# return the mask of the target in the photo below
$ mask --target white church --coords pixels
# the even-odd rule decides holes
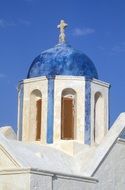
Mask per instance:
[[[66,42],[65,37],[65,29],[68,25],[62,19],[58,27],[60,31],[59,42],[56,46],[40,53],[33,61],[28,72],[27,78],[19,82],[18,89],[18,129],[16,135],[11,127],[0,127],[0,190],[125,190],[125,113],[121,113],[112,126],[109,126],[109,96],[110,84],[106,82],[99,80],[97,71],[95,66],[89,57],[85,55],[82,51],[75,49]]]

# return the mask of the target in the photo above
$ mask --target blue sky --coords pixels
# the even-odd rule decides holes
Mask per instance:
[[[125,0],[48,0],[0,0],[0,126],[7,125],[12,125],[16,130],[17,116],[17,90],[18,81],[26,78],[28,70],[33,60],[41,51],[52,47],[58,43],[58,33],[57,24],[59,24],[60,19],[64,19],[68,24],[69,26],[66,30],[66,34],[69,45],[70,44],[75,48],[80,49],[92,59],[97,69],[99,75],[99,79],[111,83],[110,96],[110,113],[111,123],[113,123],[119,114],[125,110],[125,20]]]

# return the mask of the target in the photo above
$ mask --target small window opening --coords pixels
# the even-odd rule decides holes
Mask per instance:
[[[104,135],[104,121],[105,123],[104,118],[104,100],[101,93],[99,92],[98,91],[95,95],[95,99],[94,112],[94,135],[93,133],[94,138],[94,142],[97,144],[99,144]]]
[[[42,105],[42,100],[40,99],[36,101],[36,141],[39,141],[41,138],[41,113],[42,109],[41,111]]]
[[[61,139],[66,140],[71,140],[75,139],[75,121],[76,117],[75,110],[75,99],[76,99],[75,95],[75,91],[72,89],[65,89],[62,94],[61,107]]]
[[[34,140],[38,141],[41,140],[41,136],[42,122],[42,95],[40,91],[41,90],[35,89],[37,90],[33,90],[30,97],[30,118],[29,133],[29,140],[32,141],[36,141]]]

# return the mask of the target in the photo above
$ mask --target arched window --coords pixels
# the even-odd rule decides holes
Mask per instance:
[[[103,137],[105,132],[104,129],[105,131],[104,120],[104,99],[101,93],[99,92],[98,91],[95,95],[94,102],[95,102],[94,109],[94,142],[97,144],[99,144]]]
[[[40,91],[36,89],[37,90],[32,91],[30,101],[30,127],[29,131],[30,135],[30,140],[31,140],[35,141],[33,140],[39,141],[41,138],[41,133],[42,117],[42,95]]]
[[[75,139],[76,131],[75,133],[76,125],[75,127],[76,113],[76,94],[74,90],[72,89],[65,89],[64,91],[63,89],[61,100],[61,139],[69,139],[67,140]]]

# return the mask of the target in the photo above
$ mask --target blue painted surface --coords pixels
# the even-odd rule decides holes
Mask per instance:
[[[48,104],[47,119],[47,143],[53,143],[53,127],[54,111],[54,79],[52,78],[48,78]]]
[[[85,76],[89,78],[98,78],[98,75],[95,67],[92,61],[84,54],[82,52],[71,47],[70,45],[63,43],[64,44],[59,44],[55,46],[55,47],[42,52],[40,55],[35,58],[31,66],[30,67],[27,78],[29,78],[41,76],[53,77],[56,75],[62,75],[81,76]]]
[[[86,80],[85,87],[85,144],[90,144],[91,142],[91,82],[88,80]]]
[[[18,91],[19,95],[19,106],[20,104],[19,111],[19,126],[18,130],[20,130],[18,132],[19,136],[19,138],[18,136],[19,140],[22,140],[22,128],[23,114],[23,100],[24,92],[24,88],[23,84],[20,84],[19,87],[19,93]]]

